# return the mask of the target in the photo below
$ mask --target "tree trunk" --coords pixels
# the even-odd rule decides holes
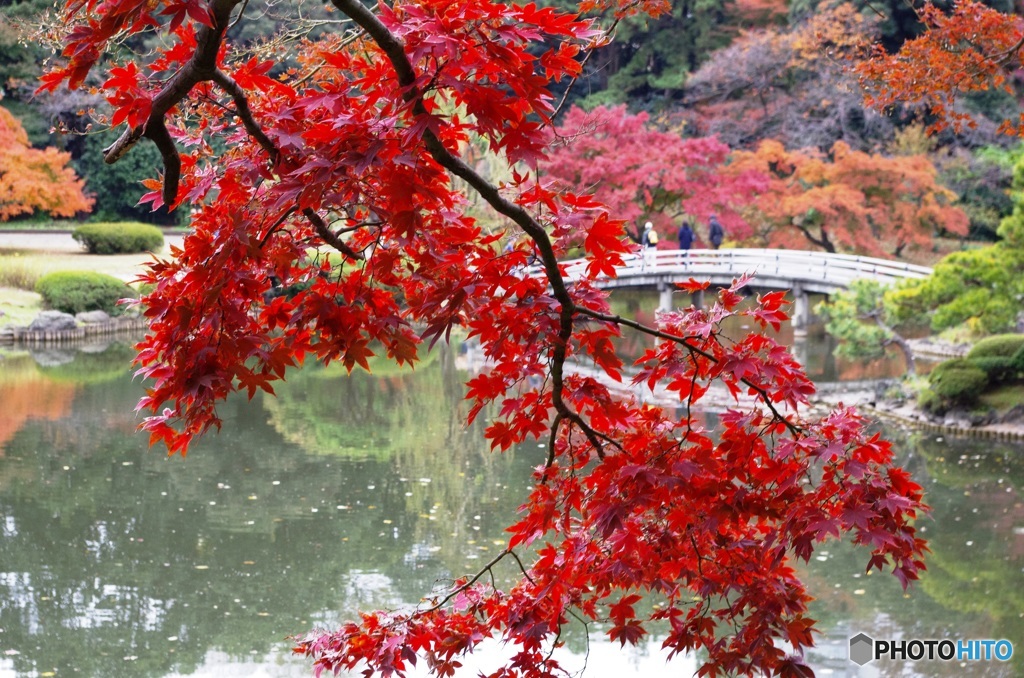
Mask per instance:
[[[886,341],[886,345],[895,344],[901,351],[904,357],[907,367],[907,376],[914,376],[916,373],[915,362],[912,349],[906,339],[883,322],[878,312],[872,315],[876,324],[884,331],[890,335],[890,338]]]

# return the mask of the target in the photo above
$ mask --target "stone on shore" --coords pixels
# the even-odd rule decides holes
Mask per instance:
[[[109,322],[112,318],[104,311],[98,310],[80,312],[75,315],[75,319],[79,322],[86,324],[103,324]]]
[[[43,311],[28,325],[28,330],[34,332],[49,332],[73,330],[77,327],[75,317],[69,314],[58,311]]]

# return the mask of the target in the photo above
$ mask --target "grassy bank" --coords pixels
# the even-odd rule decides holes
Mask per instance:
[[[83,253],[28,251],[6,252],[0,249],[0,327],[10,325],[27,325],[43,308],[41,297],[35,291],[36,281],[44,275],[59,271],[91,271],[108,274],[129,283],[141,272],[143,263],[152,259],[150,254],[106,255],[90,255]]]

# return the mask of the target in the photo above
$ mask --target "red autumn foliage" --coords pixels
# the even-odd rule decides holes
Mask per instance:
[[[896,54],[888,54],[879,46],[872,57],[856,67],[862,81],[873,93],[868,99],[869,104],[883,110],[898,104],[920,105],[930,117],[929,131],[938,131],[950,126],[959,131],[963,126],[973,127],[975,123],[969,114],[956,106],[957,99],[964,94],[1000,88],[1015,94],[1010,78],[1013,73],[1024,67],[1024,17],[1002,13],[973,0],[962,0],[947,11],[927,1],[917,12],[926,29],[920,37],[905,42]],[[1024,137],[1024,112],[1016,118],[1003,121],[999,132]]]
[[[30,146],[27,135],[19,121],[5,108],[0,107],[0,222],[19,216],[41,211],[56,217],[72,217],[77,213],[90,210],[94,201],[83,194],[84,184],[67,165],[71,155],[53,148],[37,149]]]
[[[730,237],[744,238],[752,233],[738,212],[766,187],[766,176],[758,171],[732,172],[724,170],[730,149],[715,138],[683,138],[675,131],[662,131],[652,127],[647,113],[629,114],[624,104],[613,108],[598,107],[588,113],[576,107],[570,109],[557,129],[552,152],[541,164],[545,176],[556,178],[558,187],[568,187],[577,192],[592,191],[595,198],[607,206],[614,217],[638,226],[650,219],[662,234],[674,234],[681,217],[696,218],[705,224],[712,213],[718,213]],[[670,238],[665,238],[666,245],[671,246]]]
[[[265,63],[233,52],[222,36],[241,0],[150,3],[137,0],[70,1],[67,64],[54,71],[44,85],[80,84],[113,37],[145,30],[168,33],[165,49],[134,68],[124,63],[104,87],[118,117],[129,126],[108,152],[113,161],[145,137],[160,147],[166,171],[148,199],[194,207],[193,229],[172,261],[153,263],[142,281],[153,286],[144,301],[151,331],[139,346],[139,372],[151,382],[140,404],[151,441],[183,455],[193,437],[221,424],[215,406],[232,392],[266,390],[306,357],[365,370],[377,351],[400,363],[415,362],[423,347],[459,329],[478,341],[493,367],[468,382],[472,418],[497,405],[486,436],[498,450],[532,439],[547,440],[533,488],[498,557],[521,565],[522,579],[506,591],[489,585],[488,566],[404,612],[368,612],[334,632],[313,634],[299,643],[319,674],[354,667],[368,674],[401,675],[420,661],[435,675],[451,676],[466,653],[488,638],[503,639],[517,653],[491,676],[548,676],[559,671],[549,652],[570,617],[609,622],[609,637],[632,645],[645,634],[650,620],[666,620],[671,653],[701,650],[702,674],[810,675],[801,654],[814,640],[806,592],[791,563],[810,558],[818,544],[845,534],[867,548],[868,569],[890,567],[905,586],[924,566],[914,522],[924,509],[920,488],[891,463],[890,445],[865,431],[865,420],[846,407],[819,418],[800,413],[814,389],[786,349],[760,333],[732,342],[718,331],[722,322],[738,313],[765,327],[785,320],[784,293],[769,293],[740,312],[742,278],[707,308],[665,314],[653,327],[615,316],[594,280],[610,273],[630,249],[619,220],[589,195],[556,191],[522,166],[546,158],[552,107],[549,83],[579,74],[581,53],[604,36],[593,23],[548,9],[477,0],[417,0],[367,7],[357,0],[332,0],[357,31],[298,46],[299,67],[278,80]],[[613,394],[602,380],[572,371],[576,361],[589,361],[611,381],[621,381],[623,364],[612,343],[623,326],[645,334],[653,346],[639,360],[636,382],[676,393],[685,416]],[[532,245],[507,253],[462,210],[466,198],[453,190],[453,174],[477,193]],[[484,139],[510,163],[508,184],[492,185],[458,156],[471,134]],[[707,431],[690,414],[712,387],[736,398],[718,431]],[[589,263],[586,275],[570,284],[557,260],[581,242]],[[293,296],[270,295],[272,279],[295,291]],[[612,8],[622,12],[652,8],[622,0]],[[533,277],[525,264],[534,254],[544,273]],[[640,595],[661,605],[640,607]]]
[[[758,236],[758,245],[802,249],[808,245],[831,252],[841,251],[878,256],[892,253],[898,256],[907,248],[923,248],[931,246],[936,231],[966,236],[969,221],[963,211],[953,205],[957,196],[937,182],[937,170],[925,156],[904,156],[890,157],[851,150],[845,143],[836,142],[829,157],[812,150],[788,151],[777,141],[761,142],[756,151],[736,151],[730,167],[739,172],[760,171],[771,177],[769,188],[760,196],[749,216]]]

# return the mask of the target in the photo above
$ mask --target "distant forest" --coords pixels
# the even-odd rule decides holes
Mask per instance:
[[[860,85],[847,68],[863,44],[878,42],[893,51],[921,32],[921,24],[906,0],[856,0],[851,3],[816,0],[672,0],[672,11],[656,19],[630,16],[614,26],[614,41],[590,55],[582,78],[554,95],[565,100],[562,115],[574,104],[585,109],[625,104],[630,112],[647,112],[653,125],[686,137],[715,137],[732,149],[753,151],[768,138],[791,150],[812,148],[827,154],[840,141],[855,151],[901,155],[926,154],[937,167],[943,184],[958,194],[971,220],[971,238],[993,239],[999,218],[1012,208],[1006,192],[1011,186],[1014,139],[995,134],[1000,121],[1020,110],[1024,91],[1024,75],[1012,82],[1017,95],[995,90],[963,98],[960,103],[978,124],[972,129],[926,136],[922,129],[930,122],[919,110],[901,109],[880,113],[864,105]],[[35,96],[35,80],[60,45],[49,45],[56,19],[50,0],[6,1],[0,7],[0,104],[20,119],[33,146],[58,146],[72,153],[73,166],[97,201],[93,213],[100,218],[126,218],[167,223],[175,218],[133,205],[143,191],[138,181],[161,167],[158,151],[144,143],[116,165],[104,165],[100,151],[116,137],[102,120],[105,101],[87,88]],[[317,3],[299,0],[306,21],[298,24],[275,17],[274,3],[250,2],[243,19],[231,28],[232,40],[258,53],[274,52],[278,59],[292,40],[314,38],[335,29],[332,12]],[[146,38],[136,36],[119,47],[124,50],[147,51]],[[571,11],[578,5],[571,0],[541,0],[540,4]],[[1014,12],[1013,0],[989,0],[986,4],[1001,12]]]

